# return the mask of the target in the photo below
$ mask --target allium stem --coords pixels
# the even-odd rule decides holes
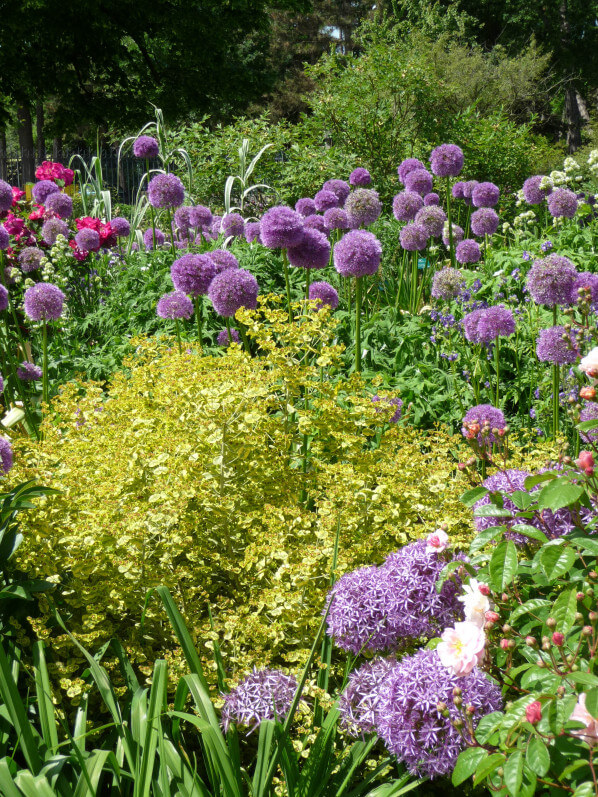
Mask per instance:
[[[44,403],[48,403],[48,356],[47,333],[47,322],[44,318],[43,323],[42,343],[43,349],[43,362],[42,385],[42,399]]]
[[[182,355],[182,346],[181,341],[180,328],[179,319],[175,317],[175,324],[177,339],[178,344],[179,354]]]
[[[283,261],[283,265],[285,280],[287,299],[289,322],[291,323],[293,322],[293,318],[291,306],[291,297],[289,277],[288,270],[288,261],[286,249],[283,249],[282,252]]]
[[[306,273],[306,282],[305,293],[305,297],[306,303],[309,299],[310,275],[310,270],[311,269],[307,268],[305,269]]]
[[[495,357],[496,379],[496,397],[495,404],[496,408],[500,408],[499,392],[500,382],[500,371],[499,344],[500,338],[498,335],[495,340]]]
[[[5,318],[5,324],[4,328],[5,336],[6,352],[16,390],[23,405],[23,409],[30,428],[35,436],[36,440],[40,440],[38,429],[31,412],[31,408],[26,396],[21,380],[17,377],[17,364],[14,358],[10,343],[8,322]]]
[[[150,209],[150,217],[152,228],[153,251],[156,249],[156,231],[154,209],[148,198],[148,202]],[[150,172],[149,161],[150,159],[146,158],[146,173],[147,183],[149,187]]]
[[[417,293],[418,271],[418,264],[419,254],[417,250],[412,253],[411,283],[410,288],[411,297],[410,302],[410,312],[415,316],[417,309],[416,305],[417,303]]]
[[[553,438],[556,439],[559,429],[559,403],[560,381],[560,372],[558,363],[554,363],[552,367],[553,371],[552,377],[553,385]],[[553,326],[557,326],[557,305],[553,304]]]
[[[224,317],[225,325],[228,335],[228,344],[229,346],[232,341],[232,332],[230,322],[230,318],[227,316]]]
[[[240,322],[237,322],[237,327],[245,349],[246,353],[251,357],[251,352],[248,339],[246,334],[244,325]]]
[[[361,315],[362,293],[362,277],[356,277],[356,284],[355,319],[355,369],[357,373],[361,373]]]
[[[451,191],[450,178],[448,175],[446,179],[447,207],[447,217],[449,229],[449,240],[450,258],[452,267],[455,268],[455,251],[453,230],[452,223]]]
[[[203,316],[203,299],[201,295],[196,295],[194,298],[195,313],[198,333],[198,343],[200,348],[203,348],[202,336]]]

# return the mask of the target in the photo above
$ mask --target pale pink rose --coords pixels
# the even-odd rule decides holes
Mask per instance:
[[[598,377],[598,347],[594,347],[580,362],[578,368],[588,376],[593,378]]]
[[[572,730],[571,734],[579,737],[589,745],[594,746],[598,740],[598,720],[593,717],[587,710],[585,706],[586,700],[586,693],[581,693],[578,698],[578,701],[569,719],[578,721],[584,724],[584,728],[577,730]]]
[[[492,607],[491,603],[487,595],[487,585],[482,582],[478,582],[476,578],[471,578],[468,584],[463,586],[464,594],[457,599],[463,603],[465,620],[474,623],[483,629],[486,619],[486,614]]]
[[[437,529],[437,530],[429,534],[426,539],[426,553],[434,552],[439,553],[443,552],[449,545],[449,538],[446,532],[441,529]]]
[[[466,621],[456,623],[454,628],[445,629],[441,637],[441,641],[437,648],[441,663],[453,672],[456,676],[461,677],[471,672],[473,668],[481,662],[484,656],[486,639],[483,629],[473,622]]]

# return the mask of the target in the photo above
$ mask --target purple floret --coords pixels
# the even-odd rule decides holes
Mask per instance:
[[[21,268],[24,273],[28,273],[38,269],[44,256],[43,251],[37,247],[26,247],[18,254],[18,261]]]
[[[523,189],[523,194],[526,202],[531,205],[540,204],[552,191],[552,187],[540,188],[540,184],[544,178],[542,175],[536,175],[529,178],[524,182]]]
[[[482,207],[471,214],[471,229],[474,235],[481,237],[487,235],[491,236],[497,231],[499,224],[499,216],[492,208],[486,207]]]
[[[80,229],[75,236],[75,242],[80,249],[87,251],[98,251],[100,248],[100,236],[97,231],[89,228]]]
[[[451,192],[453,198],[458,199],[464,199],[464,193],[465,181],[456,181],[452,187]]]
[[[481,257],[481,250],[478,243],[473,239],[465,239],[456,246],[455,253],[456,260],[462,264],[475,263],[479,261]]]
[[[403,249],[407,251],[420,251],[426,249],[428,238],[427,230],[421,225],[414,223],[410,223],[401,229],[400,234],[400,243]]]
[[[338,293],[334,287],[325,281],[317,281],[310,284],[308,296],[310,300],[317,300],[316,309],[319,310],[325,305],[327,305],[333,310],[337,308],[339,303],[339,298]]]
[[[560,365],[575,363],[580,355],[575,336],[565,330],[564,326],[555,326],[550,328],[541,330],[536,345],[536,353],[539,360],[542,361]]]
[[[317,212],[323,212],[331,208],[339,207],[342,203],[336,193],[330,190],[322,189],[315,194],[314,201]]]
[[[353,737],[362,737],[376,732],[378,721],[378,707],[380,700],[380,691],[386,677],[396,665],[396,661],[391,658],[383,658],[379,657],[365,663],[351,673],[346,687],[340,697],[338,706],[341,727]]]
[[[226,236],[243,237],[244,234],[245,222],[242,216],[237,213],[226,214],[222,219],[221,224],[222,233]]]
[[[192,302],[185,293],[179,290],[175,290],[162,296],[158,302],[157,307],[157,315],[162,318],[167,319],[189,319],[193,315],[194,309]]]
[[[198,229],[210,228],[213,222],[213,215],[211,211],[208,207],[201,205],[197,205],[189,207],[189,226]]]
[[[434,149],[430,156],[431,169],[434,174],[440,177],[456,177],[461,171],[463,167],[464,159],[463,151],[457,145],[451,144],[442,144]]]
[[[445,222],[447,218],[446,214],[442,208],[438,206],[430,205],[432,206],[425,206],[419,210],[415,218],[415,223],[422,226],[426,231],[428,237],[441,237]]]
[[[464,231],[458,224],[457,226],[453,221],[452,225],[453,233],[453,240],[454,244],[458,244],[459,242],[463,241],[464,237]],[[450,247],[449,232],[448,222],[444,225],[442,239],[445,246]]]
[[[284,249],[299,243],[303,235],[303,229],[304,221],[302,216],[287,206],[275,206],[267,211],[261,219],[261,236],[264,246],[273,249],[279,248]]]
[[[145,159],[156,158],[159,153],[159,145],[157,140],[153,137],[142,135],[136,139],[133,145],[133,152],[136,158]]]
[[[5,475],[10,471],[13,466],[13,452],[9,440],[4,437],[0,436],[0,475]]]
[[[560,217],[571,218],[575,216],[578,205],[577,195],[571,190],[564,188],[556,188],[549,196],[547,200],[548,208],[551,215],[556,218]]]
[[[327,235],[329,231],[326,225],[325,218],[321,215],[313,214],[304,218],[304,229],[315,229],[324,234]]]
[[[38,203],[44,205],[46,200],[51,194],[60,193],[60,189],[58,185],[52,181],[48,180],[41,180],[33,185],[32,190],[32,198]]]
[[[217,314],[224,317],[232,317],[242,307],[254,310],[257,306],[257,300],[259,289],[256,279],[249,271],[242,269],[228,269],[216,275],[209,286],[208,295]]]
[[[467,205],[472,206],[473,204],[472,198],[473,192],[477,186],[478,182],[474,180],[470,181],[463,182],[462,193],[462,197]]]
[[[24,361],[17,369],[17,377],[23,381],[36,381],[42,378],[43,373],[42,368],[29,361]]]
[[[479,182],[472,191],[471,197],[473,205],[478,208],[493,208],[498,203],[500,195],[500,189],[494,184],[490,182]]]
[[[206,294],[211,283],[216,274],[216,267],[213,261],[207,254],[186,254],[173,262],[170,272],[175,289],[193,297]]]
[[[330,230],[338,229],[344,231],[350,228],[346,211],[341,208],[330,208],[324,212],[323,218],[327,229]]]
[[[30,287],[25,291],[24,298],[24,307],[26,315],[32,320],[37,321],[46,321],[58,319],[62,314],[65,297],[62,291],[56,286],[50,283],[41,282]]]
[[[368,170],[362,167],[358,167],[352,171],[349,178],[349,182],[351,186],[358,187],[364,187],[370,184],[372,180],[371,176]]]
[[[143,239],[145,247],[149,250],[153,248],[153,244],[154,232],[152,228],[148,228],[143,235]],[[163,232],[156,227],[155,232],[156,247],[160,246],[165,243],[165,236]]]
[[[51,246],[56,242],[58,235],[61,235],[68,239],[69,235],[69,229],[67,224],[63,220],[56,218],[53,218],[46,220],[42,226],[41,233],[42,240],[47,244]]]
[[[47,198],[45,203],[46,210],[51,212],[61,218],[68,218],[72,215],[73,207],[73,203],[71,197],[61,191],[50,194]]]
[[[409,191],[405,190],[394,196],[392,205],[394,217],[399,221],[413,221],[417,213],[424,205],[424,201],[420,195],[413,191]]]
[[[380,264],[382,253],[382,247],[377,238],[370,232],[362,230],[354,230],[344,235],[334,246],[333,259],[335,268],[342,276],[355,277],[360,277],[376,273]]]
[[[236,343],[240,343],[240,339],[239,332],[235,329],[231,329],[231,333],[229,337],[229,331],[225,328],[219,332],[217,339],[217,344],[223,347],[228,347],[230,344],[230,339],[232,336],[232,342]]]
[[[4,285],[0,284],[0,312],[4,311],[8,308],[9,304],[9,296],[8,291]]]
[[[584,300],[589,289],[590,293],[589,302],[591,308],[595,310],[598,308],[598,275],[587,272],[583,272],[578,275],[573,284],[571,294],[571,304],[573,305],[578,303],[583,296]]]
[[[424,196],[424,206],[436,206],[440,205],[440,196],[434,192],[430,192]]]
[[[405,179],[405,188],[410,191],[413,191],[421,195],[422,197],[432,191],[433,183],[432,175],[424,168],[422,169],[416,169],[408,173]]]
[[[10,244],[10,236],[8,232],[4,226],[0,224],[0,250],[4,250],[8,248]]]
[[[444,301],[449,301],[459,295],[464,285],[464,281],[462,273],[458,270],[451,267],[445,267],[434,274],[431,292],[432,297]]]
[[[126,218],[122,217],[116,217],[110,221],[111,228],[118,238],[127,238],[130,234],[130,223]]]
[[[314,200],[310,198],[306,197],[298,200],[295,205],[295,211],[305,218],[316,213],[317,209]]]
[[[223,694],[224,702],[221,714],[222,723],[225,733],[234,724],[254,730],[265,720],[273,720],[284,721],[291,707],[298,685],[296,679],[292,676],[285,675],[282,671],[267,669],[258,670],[254,668],[253,672],[245,677],[238,685],[227,694]]]
[[[9,210],[12,206],[13,200],[13,196],[12,187],[5,180],[0,180],[0,213],[3,213]]]
[[[216,273],[219,273],[227,269],[234,269],[239,268],[239,263],[234,254],[228,250],[222,249],[215,249],[206,253],[205,254],[214,262],[216,269]]]
[[[592,421],[598,419],[598,403],[589,401],[585,403],[580,415],[580,422]],[[594,442],[598,440],[598,427],[595,429],[587,430],[583,432],[580,432],[580,438],[586,442]]]
[[[249,243],[255,242],[262,243],[261,236],[260,234],[261,230],[260,222],[246,222],[245,226],[244,231],[245,240]]]
[[[400,164],[397,170],[400,182],[404,184],[407,176],[410,172],[419,169],[425,169],[424,165],[419,159],[415,158],[407,158]]]
[[[515,318],[511,310],[503,305],[489,307],[481,310],[477,326],[477,331],[478,341],[487,344],[503,336],[509,336],[515,332],[516,325]]]
[[[322,233],[314,229],[304,229],[303,236],[301,240],[298,244],[287,249],[288,260],[291,265],[307,269],[322,269],[328,266],[330,258],[331,245],[327,237]]]
[[[570,305],[572,290],[578,275],[574,265],[567,257],[552,254],[544,258],[535,261],[527,276],[527,287],[530,295],[535,302],[549,306],[561,305],[566,306]]]
[[[341,206],[344,204],[351,190],[350,186],[346,181],[338,179],[332,179],[325,182],[322,187],[325,190],[330,191],[336,195]]]
[[[483,312],[483,309],[477,309],[466,314],[463,318],[462,323],[464,335],[467,340],[472,343],[477,344],[482,342],[478,335],[478,325]]]
[[[372,189],[361,188],[357,188],[349,194],[344,206],[347,216],[349,224],[352,229],[357,229],[361,227],[366,227],[375,222],[380,216],[382,209],[382,204],[376,191]]]
[[[182,182],[175,174],[158,174],[150,180],[148,188],[148,199],[150,204],[155,208],[168,208],[173,209],[182,205],[184,201],[185,188]]]

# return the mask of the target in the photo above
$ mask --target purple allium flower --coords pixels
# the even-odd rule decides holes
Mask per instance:
[[[87,251],[98,251],[100,248],[100,236],[98,232],[90,228],[82,228],[75,236],[75,242],[80,249]]]
[[[62,314],[65,297],[62,291],[56,286],[50,283],[41,282],[30,287],[25,291],[24,298],[24,307],[26,315],[33,321],[39,321],[43,320],[48,321],[58,319]]]
[[[458,199],[464,199],[464,193],[465,181],[456,181],[452,187],[451,191],[453,198]]]
[[[25,361],[17,368],[17,377],[23,381],[35,381],[41,379],[43,374],[42,368],[29,361]]]
[[[470,342],[476,344],[482,342],[478,335],[478,326],[483,310],[481,309],[477,309],[465,315],[462,322],[465,338]]]
[[[413,223],[410,223],[401,229],[400,234],[400,241],[402,248],[408,251],[420,251],[426,249],[428,237],[426,229],[421,225]]]
[[[295,205],[295,211],[305,218],[316,213],[317,209],[314,200],[310,198],[305,197],[298,200]]]
[[[33,185],[32,192],[33,199],[40,204],[45,204],[46,199],[52,194],[56,193],[60,193],[60,189],[58,185],[52,181],[48,180],[41,180]]]
[[[536,345],[536,352],[537,356],[540,361],[549,362],[560,365],[575,363],[580,354],[575,336],[565,330],[564,326],[556,326],[550,328],[541,330]]]
[[[0,312],[4,311],[8,308],[9,304],[9,296],[8,291],[4,285],[0,284]]]
[[[447,218],[446,214],[442,208],[434,205],[426,206],[419,210],[415,218],[415,223],[423,227],[426,231],[428,237],[441,237],[445,222]]]
[[[349,223],[346,211],[344,209],[336,207],[338,208],[330,208],[324,212],[323,216],[325,225],[328,230],[338,229],[343,231],[349,229]]]
[[[457,145],[451,144],[442,144],[434,149],[430,156],[431,169],[434,174],[440,177],[456,177],[461,171],[463,167],[464,159],[463,151]]]
[[[181,234],[185,237],[187,236],[190,226],[190,206],[184,206],[177,209],[174,214],[174,223]]]
[[[440,198],[438,194],[434,192],[430,192],[424,196],[424,206],[440,206]]]
[[[476,667],[467,676],[457,677],[442,665],[437,651],[421,650],[411,656],[405,657],[387,674],[382,683],[377,708],[377,733],[389,751],[406,765],[412,775],[434,778],[452,772],[465,741],[453,724],[461,715],[453,700],[453,688],[460,687],[463,706],[474,706],[471,716],[474,728],[483,716],[501,708],[503,704],[500,688]],[[446,704],[450,716],[444,717],[437,707],[439,703]]]
[[[364,736],[375,732],[378,724],[378,707],[382,685],[386,677],[396,665],[396,661],[391,658],[383,658],[379,657],[365,663],[351,673],[346,687],[340,696],[338,708],[340,715],[340,723],[344,730],[354,737]]]
[[[489,445],[497,442],[499,438],[493,433],[493,430],[503,430],[506,425],[506,420],[502,411],[489,404],[483,404],[472,407],[468,410],[462,421],[462,433],[464,437],[469,438],[476,437],[480,446]],[[480,430],[475,430],[476,424]],[[482,433],[485,428],[487,433]]]
[[[340,206],[342,206],[346,200],[351,190],[349,185],[346,181],[338,179],[332,179],[325,182],[321,188],[324,190],[330,191],[336,195],[339,201]]]
[[[18,254],[18,261],[22,271],[26,273],[34,271],[40,267],[40,263],[44,256],[43,251],[37,247],[26,247]]]
[[[377,412],[389,407],[390,405],[396,408],[394,412],[387,422],[392,423],[398,423],[402,414],[403,401],[397,397],[390,397],[375,395],[371,399],[374,404],[382,403],[382,408],[377,408]]]
[[[339,303],[339,298],[338,293],[332,285],[325,281],[317,281],[310,284],[308,296],[309,300],[317,300],[316,310],[320,310],[324,305],[328,305],[333,310],[337,308]]]
[[[585,402],[584,406],[580,414],[580,422],[598,420],[598,402]],[[598,441],[598,427],[595,429],[587,430],[583,432],[580,432],[580,436],[583,441],[588,443]]]
[[[6,181],[0,180],[0,213],[8,211],[12,206],[13,198],[12,187]]]
[[[578,203],[576,194],[571,190],[564,188],[556,188],[549,196],[547,200],[549,213],[555,218],[560,217],[573,218],[576,214]]]
[[[499,200],[500,194],[500,189],[494,184],[490,182],[479,182],[472,191],[471,197],[473,205],[478,208],[492,208],[496,206]]]
[[[208,295],[217,314],[224,317],[232,317],[242,307],[254,310],[257,306],[257,299],[259,288],[256,278],[248,271],[243,269],[228,269],[216,275],[209,286]]]
[[[358,167],[352,171],[349,178],[349,182],[351,186],[358,187],[364,187],[370,184],[372,180],[371,176],[368,170],[362,167]]]
[[[214,262],[216,269],[216,273],[219,273],[225,270],[233,268],[234,269],[239,268],[239,263],[236,257],[229,250],[221,249],[215,249],[204,254]]]
[[[492,235],[497,231],[499,223],[499,216],[491,207],[481,207],[471,215],[471,228],[474,235],[479,236]]]
[[[143,238],[144,244],[147,250],[153,249],[153,237],[154,233],[152,228],[148,228],[143,234]],[[155,232],[156,247],[163,245],[165,242],[165,236],[163,232],[156,227]]]
[[[110,221],[110,225],[113,231],[118,238],[125,238],[129,236],[131,231],[129,222],[126,218],[122,217],[116,217]]]
[[[421,195],[413,191],[402,191],[393,197],[393,214],[398,221],[413,221],[419,210],[425,205]]]
[[[262,244],[261,235],[260,236],[261,230],[260,222],[246,222],[244,230],[244,235],[247,242],[251,243],[255,241]]]
[[[509,336],[515,332],[515,319],[512,311],[503,305],[498,305],[482,309],[477,325],[477,334],[479,342],[488,344],[502,336]]]
[[[230,344],[229,331],[225,328],[219,332],[217,339],[217,344],[223,347],[228,347]],[[239,332],[235,329],[231,329],[232,342],[239,343],[240,339]]]
[[[304,221],[302,216],[287,206],[275,206],[267,211],[261,219],[261,235],[263,243],[266,247],[273,249],[280,248],[285,249],[299,243],[303,235]]]
[[[331,247],[329,240],[325,235],[317,230],[308,228],[304,230],[302,239],[298,244],[287,249],[288,260],[291,265],[307,269],[323,269],[329,264]]]
[[[168,173],[169,174],[158,174],[150,180],[148,187],[148,199],[150,204],[155,208],[168,208],[173,209],[182,205],[184,201],[185,188],[182,182],[176,175]]]
[[[68,239],[69,235],[69,229],[67,224],[63,220],[56,218],[52,218],[45,221],[41,230],[41,235],[42,239],[46,244],[53,245],[56,241],[58,235],[62,235]]]
[[[405,188],[410,191],[413,191],[421,195],[422,197],[432,191],[433,183],[432,175],[424,168],[420,169],[416,169],[408,173],[405,180]]]
[[[455,256],[457,261],[462,264],[475,263],[479,261],[481,257],[481,250],[478,243],[473,239],[465,239],[456,245]]]
[[[135,157],[142,159],[147,159],[156,158],[159,153],[159,145],[157,140],[153,137],[142,135],[136,139],[133,145],[133,152]]]
[[[9,440],[1,436],[0,437],[0,475],[5,475],[10,471],[13,466],[13,452]]]
[[[327,235],[329,231],[327,227],[323,215],[313,214],[304,218],[304,229],[315,229],[322,233]]]
[[[282,671],[267,669],[258,670],[254,668],[253,672],[248,675],[233,689],[227,694],[223,694],[224,702],[222,710],[222,723],[225,733],[232,724],[248,727],[252,731],[258,727],[262,721],[276,719],[280,722],[284,722],[289,711],[298,686],[296,679],[292,676],[285,675]]]
[[[464,284],[462,273],[458,270],[451,267],[445,267],[434,274],[431,292],[432,297],[440,300],[449,301],[457,296],[460,292]]]
[[[344,208],[347,214],[349,224],[352,229],[356,229],[368,226],[377,220],[381,213],[382,209],[382,204],[376,191],[372,189],[358,188],[350,193],[345,203]]]
[[[221,227],[222,217],[218,215],[213,216],[212,224],[210,228],[211,233],[217,238],[221,232]]]
[[[64,193],[59,191],[49,195],[45,203],[46,210],[50,211],[61,218],[68,218],[72,215],[73,207],[73,203],[71,197]]]
[[[407,158],[400,164],[397,170],[400,182],[405,184],[406,178],[409,173],[417,169],[425,169],[424,165],[419,159],[415,158]]]
[[[342,203],[336,193],[330,190],[322,189],[315,194],[314,201],[316,210],[322,212],[330,208],[339,207]]]
[[[552,191],[552,187],[540,188],[540,184],[544,178],[542,175],[537,175],[529,178],[524,182],[523,189],[523,194],[526,202],[531,205],[540,204]]]
[[[241,237],[244,235],[244,231],[245,223],[243,217],[237,213],[226,214],[222,219],[221,224],[221,230],[226,237],[230,236]]]
[[[463,182],[462,193],[462,197],[466,204],[470,206],[473,205],[472,196],[475,189],[478,184],[478,182],[474,180]]]
[[[549,306],[560,305],[568,306],[571,302],[571,293],[578,275],[574,265],[567,257],[552,254],[544,258],[535,261],[527,276],[527,288],[532,298],[535,302]]]
[[[189,226],[198,229],[206,229],[211,227],[214,218],[212,212],[208,207],[201,205],[196,205],[189,208]]]
[[[590,306],[595,310],[598,306],[598,275],[588,272],[584,272],[579,274],[573,284],[571,295],[571,305],[577,304],[582,296],[589,290],[590,292]]]
[[[458,224],[457,226],[453,221],[452,225],[453,233],[453,238],[454,244],[458,244],[459,242],[463,241],[464,237],[464,231]],[[445,246],[450,247],[449,232],[448,222],[444,224],[442,239]]]
[[[342,276],[359,277],[376,273],[380,264],[382,253],[382,247],[377,238],[370,232],[362,230],[354,230],[345,234],[334,246],[333,259],[335,268]]]
[[[173,262],[170,272],[175,289],[193,297],[206,294],[211,283],[217,272],[214,261],[206,254],[186,254]]]
[[[8,232],[4,226],[0,224],[0,250],[4,250],[8,248],[10,243],[10,237]]]
[[[167,319],[189,319],[193,315],[194,309],[192,302],[185,293],[179,290],[175,290],[162,296],[158,302],[157,307],[157,315],[162,318]]]

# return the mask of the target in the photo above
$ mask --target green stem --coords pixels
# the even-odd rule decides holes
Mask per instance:
[[[362,277],[357,277],[356,282],[356,289],[355,294],[356,298],[355,307],[355,369],[357,373],[361,373],[361,314],[362,292]]]
[[[559,428],[559,401],[560,379],[560,373],[558,364],[554,363],[552,367],[553,371],[552,377],[553,385],[553,436],[556,441]],[[553,307],[553,326],[557,326],[557,314],[558,312],[556,304]]]
[[[410,287],[411,296],[410,303],[410,312],[415,316],[417,309],[416,305],[417,301],[418,264],[419,255],[418,251],[414,251],[412,255],[411,286]]]
[[[499,393],[500,379],[500,375],[499,344],[500,337],[497,335],[495,342],[495,356],[496,378],[496,401],[495,406],[500,409]]]
[[[446,178],[447,208],[447,217],[449,229],[449,240],[450,258],[452,267],[455,268],[455,256],[454,237],[452,223],[452,212],[451,201],[452,197],[451,192],[450,178],[448,175]]]
[[[237,322],[237,326],[246,352],[251,357],[251,352],[249,344],[249,341],[245,332],[245,328],[241,322]]]
[[[170,208],[168,208],[168,220],[171,242],[171,250],[173,257],[176,257],[176,253],[174,237],[174,231],[172,221],[172,212]]]
[[[148,202],[150,209],[150,216],[152,231],[153,246],[153,250],[157,249],[156,248],[156,234],[155,217],[153,205],[149,202],[149,194],[148,197]],[[146,165],[146,173],[147,185],[149,189],[150,176],[149,159],[147,158],[145,159]]]
[[[196,319],[198,335],[198,343],[200,348],[203,348],[202,337],[203,315],[203,300],[201,295],[196,295],[198,296],[194,296],[194,302]]]
[[[42,401],[47,404],[49,391],[48,386],[48,357],[47,334],[47,322],[44,318],[43,323],[43,335],[42,339],[43,351],[43,366],[42,383],[43,387],[42,392]]]
[[[289,321],[291,323],[293,322],[293,318],[291,304],[291,297],[289,276],[288,269],[288,262],[286,249],[283,249],[282,252],[285,281],[287,298]]]
[[[306,303],[309,299],[310,276],[310,269],[306,267],[306,278],[305,295]]]
[[[182,355],[182,345],[181,341],[180,328],[179,319],[177,318],[176,317],[175,322],[176,331],[178,346],[179,354]]]

